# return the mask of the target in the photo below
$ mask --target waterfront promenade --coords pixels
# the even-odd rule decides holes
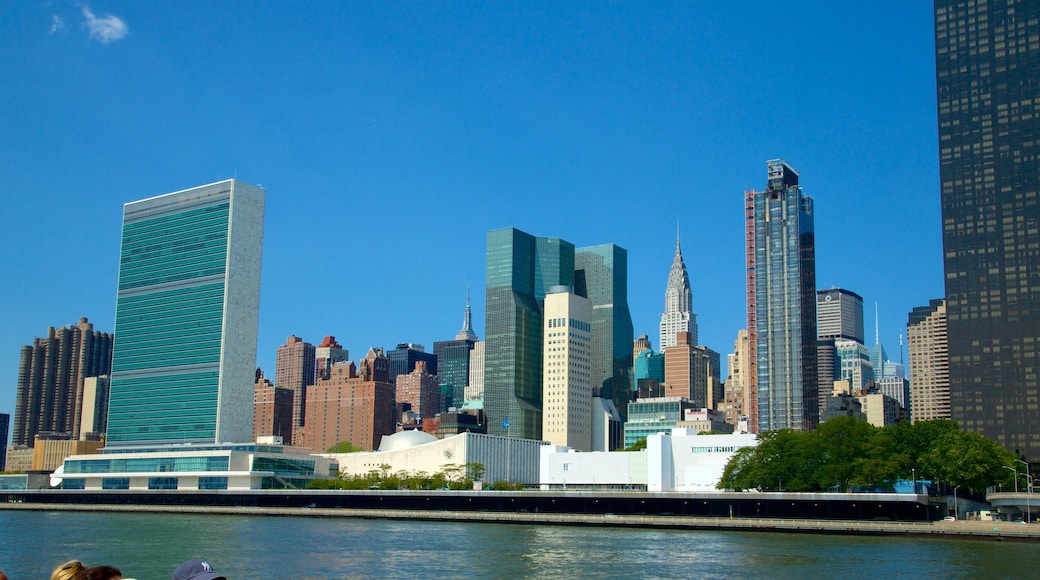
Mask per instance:
[[[171,513],[249,516],[378,519],[387,520],[557,525],[729,531],[750,531],[796,533],[920,537],[1040,541],[1040,525],[1005,522],[963,521],[911,522],[728,517],[699,517],[668,515],[532,513],[464,511],[361,509],[339,508],[290,508],[233,506],[111,505],[0,503],[1,510],[148,513]]]

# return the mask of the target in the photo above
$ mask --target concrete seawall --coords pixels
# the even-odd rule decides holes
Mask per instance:
[[[523,524],[626,527],[670,529],[743,531],[954,538],[973,539],[1040,541],[1040,525],[1017,524],[1008,522],[943,521],[937,522],[903,522],[754,518],[727,518],[651,515],[575,514],[361,509],[337,508],[277,508],[194,506],[85,505],[67,504],[0,503],[0,510],[167,513],[282,517],[346,518]]]

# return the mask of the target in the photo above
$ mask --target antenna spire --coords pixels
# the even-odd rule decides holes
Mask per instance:
[[[878,305],[876,300],[875,303],[875,344],[879,344],[880,340],[879,339],[879,334],[878,311]]]

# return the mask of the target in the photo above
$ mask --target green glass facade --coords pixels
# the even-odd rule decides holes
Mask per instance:
[[[574,286],[575,253],[573,244],[556,238],[540,238],[512,228],[488,231],[487,241],[485,370],[484,403],[488,421],[488,434],[541,440],[542,406],[542,323],[544,298],[549,288],[555,285]]]
[[[126,204],[124,211],[107,438],[109,445],[194,442],[245,441],[251,440],[252,375],[255,362],[257,312],[264,195],[262,190],[232,180]]]
[[[627,300],[627,250],[612,243],[576,249],[575,255],[575,283],[576,293],[587,297],[592,305],[592,361],[594,387],[600,388],[602,397],[612,400],[624,422],[627,417],[627,407],[633,396],[633,356],[632,347],[634,336],[633,324]]]

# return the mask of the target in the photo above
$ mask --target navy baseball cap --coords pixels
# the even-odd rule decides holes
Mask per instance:
[[[173,580],[226,580],[225,576],[215,573],[213,569],[208,562],[200,559],[193,559],[182,564],[173,572]]]

